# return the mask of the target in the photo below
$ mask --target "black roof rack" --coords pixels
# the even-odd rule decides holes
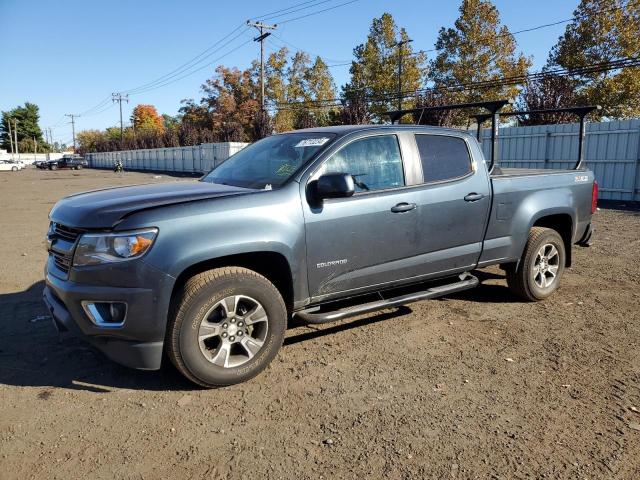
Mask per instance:
[[[538,114],[551,113],[569,113],[574,114],[579,117],[579,130],[578,159],[574,168],[577,170],[582,169],[584,165],[584,148],[586,132],[586,123],[585,119],[588,114],[596,110],[601,110],[602,106],[598,105],[592,106],[580,106],[549,109],[544,109],[525,111],[520,111],[500,112],[497,116],[512,116]],[[477,139],[481,140],[481,134],[482,124],[493,116],[489,114],[479,114],[472,116],[477,122]],[[492,143],[494,140],[494,136],[492,131]],[[492,153],[493,151],[493,143],[492,144]]]
[[[479,102],[460,104],[455,104],[439,106],[430,106],[411,109],[391,111],[385,112],[384,115],[388,115],[393,123],[397,122],[402,116],[411,113],[422,113],[430,111],[439,111],[459,109],[478,108],[483,108],[489,111],[489,114],[484,114],[484,120],[492,118],[492,138],[491,155],[489,167],[490,173],[497,164],[497,142],[499,121],[498,113],[502,108],[513,103],[513,100],[496,100],[494,101]]]

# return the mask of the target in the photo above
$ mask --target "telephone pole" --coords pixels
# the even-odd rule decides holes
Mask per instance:
[[[402,110],[402,64],[403,50],[403,46],[413,41],[412,39],[408,39],[404,40],[400,40],[396,45],[398,48],[398,83],[397,87],[398,103],[398,110]]]
[[[120,132],[121,146],[123,142],[123,133],[124,129],[123,129],[122,106],[122,102],[124,101],[128,103],[129,102],[128,95],[129,94],[113,93],[112,94],[112,102],[118,102],[119,104],[120,116]]]
[[[75,129],[75,118],[79,117],[81,115],[71,114],[65,114],[65,116],[67,116],[71,118],[72,130],[73,140],[73,142],[74,154],[76,150]]]
[[[17,123],[18,123],[17,119],[14,119],[14,142],[15,152],[18,156],[18,160],[20,158],[19,156],[19,152],[17,136]]]
[[[11,119],[9,118],[7,118],[8,131],[9,135],[10,144],[11,148],[12,160],[14,160],[14,152],[13,135],[11,125]]]
[[[263,30],[273,30],[277,28],[277,24],[270,25],[259,22],[252,22],[249,20],[246,21],[247,25],[257,28],[260,33],[261,34],[253,39],[256,42],[260,42],[260,81],[261,93],[260,100],[261,110],[264,110],[264,43],[263,43],[266,38],[272,34],[270,32],[266,32]]]

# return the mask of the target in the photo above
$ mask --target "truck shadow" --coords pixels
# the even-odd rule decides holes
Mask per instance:
[[[0,384],[20,386],[53,387],[104,393],[119,389],[161,391],[165,390],[186,391],[200,388],[187,381],[170,365],[164,365],[160,371],[139,371],[120,366],[80,339],[68,336],[59,338],[41,298],[44,282],[40,281],[20,293],[0,294]],[[409,305],[322,327],[306,325],[292,321],[284,343],[285,348],[340,332],[363,327],[383,321],[393,321],[414,312]],[[483,302],[518,302],[503,285],[481,285],[477,288],[444,298]],[[488,272],[478,272],[482,280],[504,277]]]
[[[168,365],[160,370],[151,372],[139,371],[119,366],[82,340],[68,336],[59,338],[41,298],[44,282],[39,281],[23,292],[0,295],[0,384],[6,385],[55,387],[96,392],[109,392],[115,389],[154,390],[192,390],[197,388],[181,376],[172,366]]]

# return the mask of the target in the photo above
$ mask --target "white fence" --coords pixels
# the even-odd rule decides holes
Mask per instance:
[[[195,173],[206,173],[235,153],[248,145],[247,143],[233,142],[224,143],[206,144],[195,146],[135,150],[112,152],[91,153],[86,155],[90,167],[97,168],[113,168],[116,161],[120,160],[123,164],[125,169]]]
[[[594,171],[599,187],[599,198],[607,200],[640,201],[640,118],[631,120],[591,123],[587,123],[587,134],[585,138],[585,159],[588,168]],[[498,157],[500,165],[507,167],[530,168],[573,168],[578,158],[578,124],[571,124],[500,128],[499,132]],[[490,156],[490,128],[482,131],[483,149],[486,157]]]
[[[0,152],[0,161],[9,160],[23,161],[26,164],[31,164],[37,161],[57,160],[63,157],[64,153],[22,153],[14,154],[10,153]]]

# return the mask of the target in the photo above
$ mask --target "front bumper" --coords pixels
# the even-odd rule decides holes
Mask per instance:
[[[150,370],[159,369],[161,364],[169,301],[173,284],[173,278],[151,267],[137,267],[143,269],[145,274],[141,276],[139,271],[133,276],[144,279],[144,287],[117,287],[100,284],[80,283],[60,278],[46,271],[43,298],[58,330],[66,331],[87,341],[100,350],[113,361],[132,368]],[[124,324],[120,327],[108,327],[95,325],[82,307],[82,301],[125,302],[128,306]]]

